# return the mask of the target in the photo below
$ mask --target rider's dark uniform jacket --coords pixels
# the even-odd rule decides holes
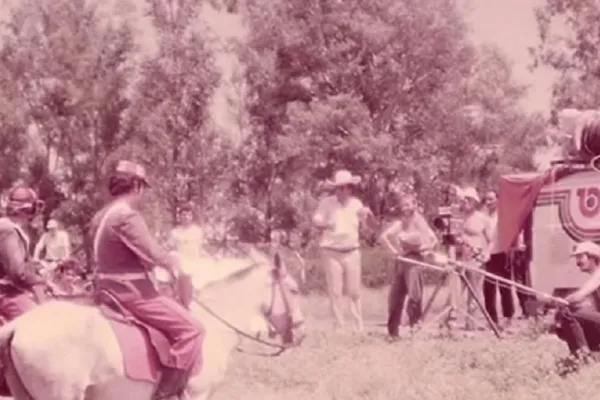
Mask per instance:
[[[35,285],[43,282],[42,278],[36,273],[34,264],[29,261],[28,239],[25,233],[13,222],[8,218],[4,217],[0,219],[0,277],[5,283],[11,283],[15,290],[18,289],[27,290],[31,288]],[[7,290],[4,287],[3,291]]]

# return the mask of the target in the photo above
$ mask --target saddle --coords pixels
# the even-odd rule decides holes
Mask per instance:
[[[120,344],[124,357],[124,367],[126,375],[132,380],[144,380],[155,384],[157,388],[154,400],[169,398],[173,396],[179,396],[184,390],[191,372],[172,369],[167,367],[169,363],[171,343],[170,339],[159,330],[138,319],[108,290],[98,289],[95,294],[94,299],[95,304],[110,323]],[[193,290],[191,280],[188,276],[182,276],[173,289],[166,293],[164,286],[160,292],[173,298],[185,307],[188,308],[193,298]]]

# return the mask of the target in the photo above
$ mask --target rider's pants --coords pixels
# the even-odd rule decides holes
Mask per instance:
[[[182,370],[187,370],[201,363],[201,350],[204,326],[197,320],[180,304],[170,298],[161,295],[153,298],[139,298],[125,301],[121,303],[136,317],[141,321],[163,332],[172,342],[170,364],[164,366]]]

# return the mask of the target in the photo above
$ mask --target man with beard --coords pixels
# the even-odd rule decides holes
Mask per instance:
[[[403,195],[399,197],[400,218],[394,221],[381,235],[380,242],[392,255],[423,261],[425,253],[433,249],[437,243],[437,238],[425,219],[417,210],[418,204],[414,195]],[[422,272],[420,268],[400,261],[396,261],[395,270],[395,277],[389,295],[389,313],[387,326],[389,335],[394,338],[399,336],[399,328],[405,300],[408,296],[407,313],[410,327],[414,326],[422,319],[422,305],[423,289]]]
[[[580,360],[587,360],[593,351],[600,351],[600,246],[592,242],[586,241],[577,244],[571,254],[575,259],[577,267],[583,272],[590,275],[589,279],[577,290],[569,295],[564,299],[569,303],[568,307],[561,307],[556,315],[555,331],[558,337],[566,342],[573,357]]]

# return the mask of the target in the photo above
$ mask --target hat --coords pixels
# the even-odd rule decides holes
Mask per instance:
[[[115,176],[120,174],[139,179],[148,186],[150,186],[145,169],[142,165],[125,160],[119,160],[114,170]]]
[[[47,221],[46,227],[47,229],[51,229],[59,227],[58,226],[57,220],[51,219]]]
[[[333,180],[325,181],[328,186],[336,187],[350,185],[355,185],[361,182],[361,177],[352,175],[348,170],[339,170],[335,172]]]
[[[571,256],[577,256],[575,255],[585,254],[599,258],[600,258],[600,246],[593,242],[589,241],[585,241],[576,244],[573,249]]]
[[[464,199],[471,199],[477,201],[475,202],[480,202],[481,200],[478,194],[476,189],[473,187],[468,187],[460,190],[460,196]]]

